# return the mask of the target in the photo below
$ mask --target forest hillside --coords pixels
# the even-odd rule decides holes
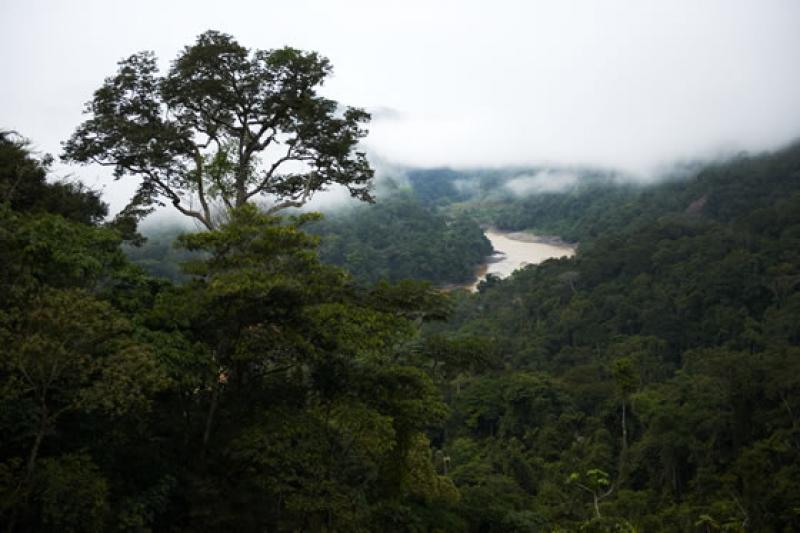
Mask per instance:
[[[568,227],[581,242],[577,256],[528,266],[507,279],[489,278],[475,295],[460,291],[445,295],[420,282],[373,282],[405,271],[369,271],[371,261],[388,261],[387,247],[356,263],[344,247],[387,239],[382,227],[394,227],[393,254],[435,266],[426,245],[433,241],[472,264],[488,251],[474,217],[480,201],[441,202],[433,209],[418,190],[319,223],[315,215],[267,216],[246,205],[217,229],[179,236],[171,262],[185,262],[178,282],[150,276],[126,258],[141,240],[125,219],[105,222],[106,210],[99,197],[79,184],[47,181],[49,160],[35,157],[19,137],[5,133],[0,140],[2,261],[0,327],[3,350],[1,378],[0,517],[14,531],[196,530],[429,531],[793,531],[800,522],[800,146],[705,167],[686,179],[645,188],[606,184],[605,194],[588,194],[583,187],[511,201],[493,222],[502,227],[551,230]],[[344,253],[361,280],[317,259]]]

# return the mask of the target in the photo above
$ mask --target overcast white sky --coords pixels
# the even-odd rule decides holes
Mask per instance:
[[[54,153],[82,119],[81,108],[105,77],[115,73],[117,60],[142,49],[154,50],[165,66],[202,31],[215,29],[233,34],[243,45],[253,48],[294,47],[317,50],[331,59],[335,72],[324,93],[348,105],[364,107],[376,112],[367,142],[370,151],[391,162],[410,165],[490,166],[547,162],[611,166],[645,175],[659,164],[734,150],[771,149],[800,136],[800,0],[536,1],[247,1],[88,1],[0,0],[0,128],[13,129],[32,139],[40,150]],[[99,170],[75,168],[73,172],[92,183]],[[110,197],[124,194],[123,189],[106,190]]]

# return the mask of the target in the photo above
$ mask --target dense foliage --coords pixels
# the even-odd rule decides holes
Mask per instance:
[[[482,169],[484,170],[455,170],[447,168],[421,169],[407,169],[406,177],[415,197],[426,206],[436,206],[443,212],[473,219],[483,224],[510,231],[531,230],[539,234],[556,235],[567,241],[582,242],[618,228],[621,220],[611,215],[621,205],[637,201],[639,196],[650,189],[624,181],[629,178],[608,172],[582,168],[572,169],[531,168]],[[523,189],[518,191],[514,184],[521,184]]]
[[[248,204],[230,213],[230,219],[216,230],[182,237],[182,246],[198,253],[185,269],[191,280],[179,286],[150,278],[128,263],[120,247],[122,236],[116,227],[99,223],[97,197],[77,187],[45,182],[46,167],[11,136],[0,137],[3,202],[0,206],[0,440],[0,520],[8,531],[205,530],[383,530],[420,523],[452,530],[461,522],[451,511],[459,496],[450,479],[436,473],[426,432],[444,421],[448,412],[429,376],[408,362],[418,324],[446,312],[442,297],[419,283],[356,287],[342,270],[319,263],[315,239],[299,230],[312,216],[284,220],[264,215]],[[50,209],[64,195],[74,200],[66,212]]]
[[[772,155],[739,159],[707,168],[691,179],[640,191],[627,204],[605,205],[603,196],[597,197],[595,226],[615,229],[583,244],[577,257],[527,267],[508,279],[484,284],[479,296],[462,298],[450,322],[431,331],[434,338],[460,338],[467,335],[488,336],[502,360],[502,370],[438,375],[445,367],[431,363],[429,368],[444,390],[453,414],[444,433],[434,441],[449,459],[449,472],[462,494],[463,513],[475,531],[578,529],[605,531],[792,531],[800,529],[800,425],[800,188],[800,145]]]
[[[800,147],[706,167],[689,178],[646,188],[594,183],[502,203],[488,195],[469,196],[453,175],[427,189],[321,221],[314,215],[276,218],[243,204],[214,230],[179,237],[181,252],[166,248],[139,261],[175,252],[187,260],[180,284],[148,276],[123,254],[123,240],[136,237],[130,220],[103,221],[106,210],[97,195],[76,184],[47,182],[47,158],[37,158],[12,134],[0,136],[0,472],[0,520],[8,531],[204,530],[285,531],[799,531],[800,525]],[[461,291],[448,298],[415,281],[367,283],[363,280],[420,274],[420,264],[468,268],[486,245],[475,223],[457,213],[470,213],[497,223],[517,212],[511,227],[570,228],[581,241],[578,256],[526,267],[506,280],[490,278],[474,296]],[[323,256],[350,266],[364,279],[357,283],[344,271],[319,260],[319,239]],[[487,172],[479,179],[487,188],[498,176]]]
[[[120,61],[116,75],[107,78],[84,109],[88,117],[65,144],[63,157],[70,162],[102,164],[113,168],[116,177],[135,176],[140,184],[125,213],[140,217],[166,202],[211,230],[219,225],[220,213],[262,197],[271,202],[270,212],[305,204],[316,193],[335,183],[347,189],[353,197],[371,201],[370,184],[373,174],[364,153],[356,151],[358,141],[365,135],[369,114],[358,108],[345,107],[316,93],[333,70],[328,60],[317,54],[287,47],[273,50],[251,50],[238,43],[231,35],[208,30],[181,51],[166,74],[160,75],[157,59],[152,52],[140,52]]]
[[[584,243],[638,221],[619,205],[644,204],[652,195],[650,189],[632,185],[613,185],[610,181],[584,176],[587,181],[565,191],[518,197],[501,191],[509,174],[485,171],[457,171],[449,169],[408,169],[406,173],[409,186],[402,190],[390,179],[377,205],[346,206],[330,210],[322,220],[308,227],[309,231],[322,236],[320,254],[322,261],[343,267],[360,281],[415,279],[426,280],[441,286],[463,285],[474,280],[477,269],[493,251],[479,224],[505,230],[532,230],[537,233],[558,236],[568,241]],[[124,248],[128,257],[153,275],[181,282],[180,262],[188,253],[171,245],[183,230],[180,226],[167,225],[146,229],[147,243]],[[651,216],[664,212],[661,205],[635,208],[637,215]],[[509,171],[513,177],[518,171]]]
[[[322,236],[320,254],[323,261],[344,267],[358,279],[370,282],[381,280],[421,279],[439,284],[466,283],[474,280],[476,269],[493,250],[479,226],[467,216],[449,217],[423,205],[408,193],[397,192],[373,206],[357,207],[345,212],[334,212],[312,227],[312,231]]]
[[[184,273],[182,266],[186,261],[201,255],[197,252],[193,252],[177,245],[177,239],[190,230],[186,228],[172,223],[167,223],[141,231],[145,237],[144,242],[136,243],[125,243],[122,249],[129,261],[154,277],[167,279],[178,284],[188,281],[191,277]]]
[[[469,283],[475,279],[477,267],[492,253],[492,246],[476,222],[470,216],[451,216],[424,205],[408,193],[396,192],[381,198],[379,204],[351,206],[332,211],[319,220],[306,226],[306,230],[322,238],[318,249],[322,262],[345,268],[359,283],[372,283],[382,280],[396,282],[405,279],[425,280],[440,286]],[[167,224],[143,230],[148,240],[136,245],[126,245],[123,249],[129,259],[152,275],[181,283],[189,279],[181,270],[181,263],[197,254],[175,246],[176,238],[187,230],[179,226]]]

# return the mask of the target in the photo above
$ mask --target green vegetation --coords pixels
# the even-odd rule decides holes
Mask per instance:
[[[359,283],[372,283],[382,280],[395,282],[405,279],[414,279],[428,281],[439,286],[468,283],[474,280],[477,268],[492,251],[491,245],[476,222],[468,216],[452,216],[423,205],[408,193],[396,192],[382,199],[377,205],[360,205],[342,208],[307,226],[306,230],[322,238],[318,251],[323,262],[345,268]],[[181,272],[181,263],[197,255],[175,246],[176,240],[185,230],[176,225],[165,225],[144,231],[147,237],[146,242],[125,246],[124,251],[130,261],[146,270],[150,275],[181,283],[189,278]]]
[[[179,284],[187,281],[191,278],[182,271],[182,264],[200,255],[196,252],[192,252],[178,246],[177,239],[189,230],[173,224],[166,224],[143,232],[146,236],[145,242],[129,243],[124,243],[122,249],[129,261],[142,269],[150,275],[157,278],[163,278]]]
[[[371,201],[370,186],[373,173],[363,153],[355,150],[370,116],[361,109],[346,107],[318,95],[317,90],[333,70],[328,60],[314,52],[305,52],[288,47],[274,50],[248,50],[231,36],[211,30],[199,36],[195,44],[184,48],[165,75],[159,77],[157,60],[152,52],[140,52],[120,61],[117,75],[106,79],[85,108],[90,118],[80,125],[65,144],[64,157],[67,161],[100,164],[114,168],[115,177],[135,176],[140,179],[137,191],[124,214],[140,218],[165,201],[186,216],[213,230],[220,224],[220,209],[224,212],[262,197],[272,202],[269,213],[303,205],[317,192],[335,184],[346,187],[354,198]]]
[[[616,229],[583,243],[578,256],[524,268],[509,279],[482,284],[480,294],[443,296],[416,282],[355,284],[345,272],[317,260],[318,238],[302,231],[315,226],[323,241],[385,224],[396,228],[410,212],[424,222],[416,235],[456,226],[407,195],[396,196],[383,210],[369,207],[333,218],[326,229],[312,214],[280,219],[242,205],[218,229],[179,238],[188,260],[181,285],[145,276],[122,252],[122,237],[133,238],[129,225],[101,222],[106,209],[96,195],[78,185],[45,182],[47,160],[36,160],[14,136],[4,133],[0,141],[2,208],[0,420],[0,515],[10,530],[149,530],[476,531],[636,531],[793,530],[800,527],[800,424],[800,179],[800,147],[709,167],[692,179],[638,191],[632,200],[615,208],[596,195],[597,226]]]
[[[445,212],[471,218],[484,224],[511,231],[530,230],[540,234],[555,235],[572,242],[583,242],[618,228],[619,222],[609,212],[616,212],[621,204],[634,202],[649,189],[623,182],[626,178],[611,173],[588,169],[559,170],[532,167],[493,170],[411,169],[406,173],[414,195],[426,205],[438,207]],[[532,187],[527,191],[515,192],[513,184],[520,181],[540,185],[552,182],[556,184],[542,190]]]
[[[450,479],[435,472],[426,432],[442,423],[448,412],[429,376],[407,361],[419,323],[444,315],[444,297],[415,282],[357,288],[343,271],[318,262],[315,238],[299,231],[312,215],[283,220],[265,215],[248,205],[235,209],[217,230],[181,237],[185,249],[201,253],[185,267],[192,280],[179,286],[150,278],[128,263],[120,248],[121,232],[96,220],[101,210],[96,197],[78,187],[45,183],[46,167],[9,135],[0,136],[2,167],[0,314],[0,516],[8,531],[203,530],[383,530],[418,522],[447,529],[462,522],[451,511],[459,495]],[[52,196],[71,198],[73,207],[64,213],[50,211]]]
[[[492,251],[491,245],[476,222],[467,216],[449,217],[424,206],[410,194],[397,192],[373,206],[358,206],[349,211],[332,213],[310,229],[322,237],[320,256],[323,261],[344,267],[358,279],[369,283],[381,280],[421,279],[442,285],[453,283],[468,283],[474,279],[476,269]]]
[[[790,531],[800,528],[800,443],[797,413],[800,408],[800,164],[800,145],[772,155],[740,159],[705,169],[692,179],[642,190],[627,204],[603,206],[605,199],[598,195],[594,208],[601,214],[592,224],[616,229],[583,244],[576,258],[549,261],[517,272],[512,278],[484,285],[479,296],[461,298],[449,323],[431,327],[431,334],[448,339],[479,335],[490,338],[502,369],[439,375],[446,367],[429,362],[429,370],[443,389],[453,413],[443,433],[433,441],[449,459],[449,473],[462,495],[462,513],[475,531],[578,529],[597,531]]]
[[[78,184],[47,181],[50,157],[37,158],[16,135],[0,133],[0,519],[6,531],[431,531],[506,532],[555,531],[800,531],[800,146],[705,167],[688,178],[649,187],[621,185],[604,173],[559,189],[512,196],[503,172],[409,171],[410,191],[321,220],[315,213],[279,217],[247,200],[265,192],[276,209],[304,202],[312,192],[337,181],[365,200],[371,171],[354,148],[364,115],[352,109],[340,116],[311,90],[329,70],[320,57],[288,49],[251,54],[226,35],[209,32],[183,53],[165,78],[155,78],[153,57],[135,55],[94,95],[92,115],[66,146],[74,161],[97,159],[144,178],[131,206],[111,222],[99,196]],[[475,295],[462,290],[446,295],[409,276],[440,282],[463,280],[489,248],[473,217],[508,228],[548,230],[582,242],[576,256],[524,268],[505,280],[490,278]],[[241,94],[250,94],[248,111],[281,108],[275,127],[317,164],[317,171],[299,174],[257,173],[254,156],[271,135],[251,137],[249,121],[232,123]],[[167,232],[142,249],[136,222],[164,196],[208,230],[179,236],[175,249]],[[198,211],[187,213],[182,200],[190,193],[207,194]],[[289,93],[262,82],[290,72]],[[203,134],[208,143],[197,158],[189,157]],[[244,79],[253,92],[231,91]],[[219,201],[217,217],[203,203]]]

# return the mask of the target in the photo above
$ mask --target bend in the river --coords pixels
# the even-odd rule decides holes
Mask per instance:
[[[493,229],[487,229],[484,234],[490,241],[495,251],[481,270],[481,274],[477,280],[469,286],[470,290],[475,291],[479,283],[490,273],[504,279],[516,270],[530,264],[537,264],[551,258],[568,257],[574,255],[576,249],[574,245],[565,243],[556,238],[539,236],[523,232],[505,232]]]

